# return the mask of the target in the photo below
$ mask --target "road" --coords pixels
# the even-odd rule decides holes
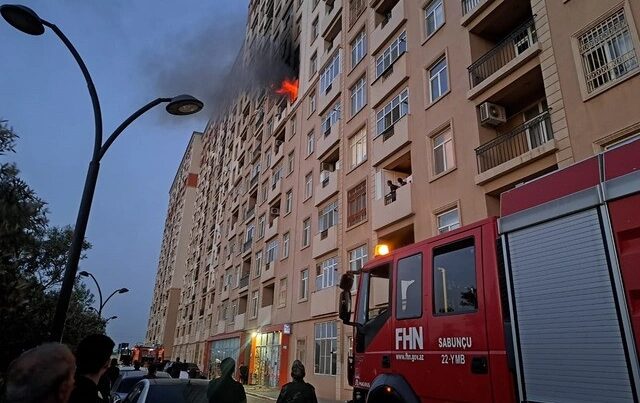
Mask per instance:
[[[269,402],[273,402],[273,400],[265,399],[257,397],[251,396],[252,395],[247,395],[247,403],[256,403]]]

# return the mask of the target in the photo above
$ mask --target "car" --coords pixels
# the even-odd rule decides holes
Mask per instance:
[[[127,370],[121,371],[118,377],[112,386],[111,391],[111,402],[124,399],[137,383],[147,375],[146,367],[144,370],[134,371],[136,370]],[[170,376],[167,372],[158,371],[155,375],[159,378],[170,378]]]
[[[207,380],[193,379],[161,379],[143,379],[137,383],[128,395],[122,400],[117,400],[113,403],[209,403],[206,394],[209,382]]]

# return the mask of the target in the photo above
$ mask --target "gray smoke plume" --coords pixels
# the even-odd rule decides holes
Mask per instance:
[[[229,10],[220,10],[221,15],[211,20],[211,24],[193,35],[185,37],[174,49],[163,49],[163,55],[154,57],[147,71],[155,72],[154,81],[161,94],[171,94],[190,93],[205,102],[205,116],[214,119],[227,111],[237,96],[245,92],[257,94],[264,89],[270,92],[281,83],[284,78],[293,78],[297,76],[290,39],[286,38],[282,44],[276,45],[269,40],[257,37],[249,48],[244,45],[246,22],[246,13],[233,13]],[[245,63],[250,52],[254,55],[250,63]]]

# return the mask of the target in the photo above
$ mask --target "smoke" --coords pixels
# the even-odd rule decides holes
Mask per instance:
[[[153,72],[152,79],[160,94],[177,94],[188,93],[202,100],[205,104],[205,113],[207,117],[214,119],[225,113],[240,94],[247,92],[256,94],[265,89],[269,91],[280,83],[283,79],[297,76],[290,35],[286,34],[283,42],[278,45],[265,38],[256,38],[249,48],[244,45],[247,13],[230,10],[220,10],[220,14],[195,34],[187,35],[181,40],[175,41],[177,47],[162,50],[162,55],[157,54],[147,60],[147,71]]]

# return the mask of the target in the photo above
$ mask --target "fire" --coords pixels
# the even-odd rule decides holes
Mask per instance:
[[[289,95],[289,101],[293,103],[297,99],[298,91],[298,86],[299,82],[298,79],[291,80],[285,79],[279,88],[275,90],[276,94],[283,95]]]

